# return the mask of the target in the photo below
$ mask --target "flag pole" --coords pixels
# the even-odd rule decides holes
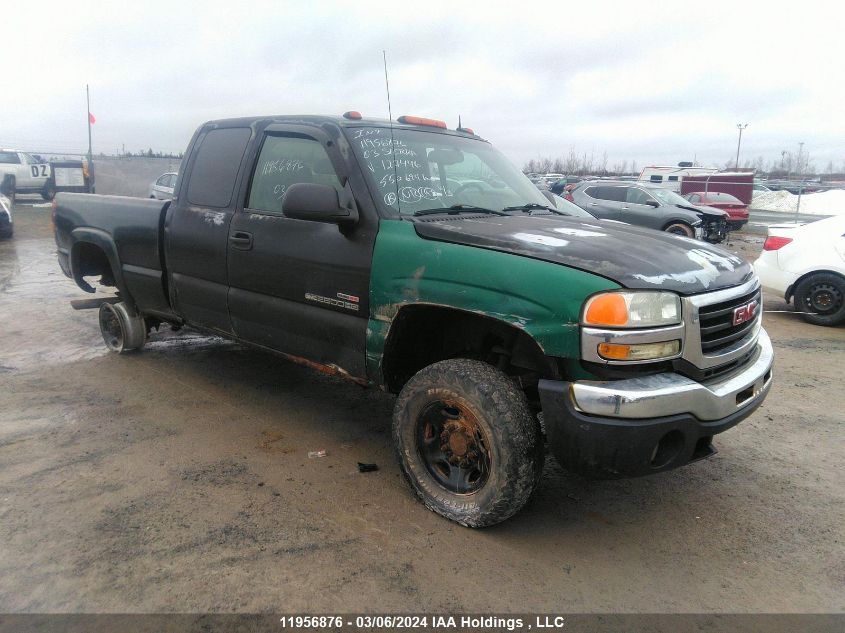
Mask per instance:
[[[95,191],[95,185],[94,170],[92,148],[91,116],[90,107],[90,96],[88,83],[86,86],[87,117],[88,133],[88,160],[89,182],[89,189],[93,194]]]

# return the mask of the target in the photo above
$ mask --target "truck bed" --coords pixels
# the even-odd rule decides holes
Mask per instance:
[[[75,280],[80,287],[89,292],[95,291],[83,277],[101,274],[103,255],[108,260],[116,287],[131,301],[135,300],[154,311],[170,312],[164,283],[162,249],[163,220],[170,201],[126,197],[68,193],[58,193],[55,199],[54,221],[59,260],[63,272]]]

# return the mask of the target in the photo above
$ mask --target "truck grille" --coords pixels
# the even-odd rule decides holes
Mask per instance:
[[[746,294],[720,303],[699,307],[701,349],[703,354],[713,354],[721,351],[746,336],[758,320],[762,310],[761,301],[761,292],[758,288]],[[758,307],[754,317],[745,322],[738,325],[733,325],[734,310],[756,299]]]

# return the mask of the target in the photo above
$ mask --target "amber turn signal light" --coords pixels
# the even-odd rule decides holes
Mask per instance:
[[[680,351],[680,340],[673,340],[664,342],[641,344],[600,343],[597,349],[599,356],[607,360],[627,361],[650,360],[672,357],[677,355]]]

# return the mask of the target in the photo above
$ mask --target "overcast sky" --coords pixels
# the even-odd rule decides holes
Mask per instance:
[[[458,119],[495,144],[520,166],[530,157],[607,152],[610,162],[635,159],[642,164],[673,164],[696,157],[701,164],[724,163],[736,154],[737,123],[749,123],[742,140],[742,158],[780,159],[782,149],[795,152],[801,140],[817,168],[845,162],[845,11],[842,4],[674,2],[573,3],[487,2],[350,3],[290,2],[121,2],[108,6],[83,2],[15,2],[3,4],[4,95],[0,102],[0,144],[34,150],[82,150],[87,146],[85,83],[91,84],[94,150],[113,154],[118,148],[181,151],[197,125],[208,119],[245,115],[314,113],[339,114],[352,108],[372,116],[387,116],[381,50],[387,50],[394,115],[412,114],[442,118],[455,128]]]

